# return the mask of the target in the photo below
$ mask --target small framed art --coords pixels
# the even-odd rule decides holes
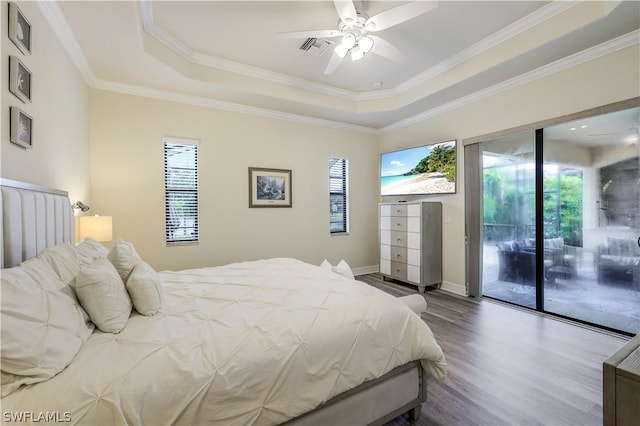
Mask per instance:
[[[9,24],[8,31],[9,37],[12,41],[20,50],[24,54],[31,54],[31,25],[23,13],[15,3],[9,3]]]
[[[10,56],[9,85],[9,90],[23,102],[31,102],[31,73],[16,56]]]
[[[29,149],[33,147],[32,133],[33,123],[32,117],[27,114],[18,107],[10,107],[10,141],[15,144],[27,149]]]
[[[291,189],[292,185],[291,170],[260,168],[249,167],[249,207],[292,207],[292,194]]]

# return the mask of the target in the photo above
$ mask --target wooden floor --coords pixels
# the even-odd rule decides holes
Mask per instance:
[[[493,301],[458,296],[439,290],[428,290],[425,294],[428,306],[422,317],[432,330],[444,353],[448,363],[448,376],[443,382],[429,381],[427,402],[423,405],[420,419],[411,422],[406,416],[393,420],[389,425],[581,425],[602,425],[602,362],[627,341],[628,337],[608,333]],[[382,280],[378,273],[355,277],[396,296],[417,293],[415,287]]]

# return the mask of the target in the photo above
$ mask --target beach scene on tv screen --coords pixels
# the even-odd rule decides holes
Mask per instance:
[[[456,141],[446,142],[381,154],[381,195],[442,194],[455,193],[455,183]]]

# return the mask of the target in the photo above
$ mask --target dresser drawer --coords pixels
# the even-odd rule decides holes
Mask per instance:
[[[407,231],[407,218],[405,217],[391,217],[390,220],[390,229],[393,231]]]
[[[394,262],[397,262],[405,264],[406,264],[408,259],[407,256],[407,249],[406,247],[402,247],[392,246],[390,252],[390,258],[388,258]]]
[[[420,267],[412,265],[407,265],[407,280],[413,282],[417,284],[419,284],[421,281]]]
[[[393,246],[402,247],[407,247],[407,245],[408,239],[407,241],[408,234],[405,232],[400,232],[390,231],[390,239],[389,244]]]
[[[392,259],[392,253],[391,246],[390,246],[386,244],[381,244],[380,249],[380,257],[381,259],[390,260]]]
[[[390,267],[391,265],[391,271],[390,275],[394,278],[396,278],[400,280],[406,280],[407,278],[407,265],[402,263],[392,261]]]
[[[406,217],[407,215],[407,205],[391,205],[390,208],[390,215],[396,217]]]
[[[390,260],[385,259],[381,259],[380,262],[380,273],[387,275],[391,275],[391,264]]]

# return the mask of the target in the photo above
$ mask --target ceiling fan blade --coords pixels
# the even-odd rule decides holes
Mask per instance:
[[[380,37],[373,35],[368,35],[374,42],[371,52],[387,59],[397,62],[401,62],[405,57],[404,53],[385,40]]]
[[[277,33],[278,37],[285,38],[327,38],[338,37],[344,35],[338,30],[313,30],[309,31],[301,31],[295,32]]]
[[[434,9],[438,6],[438,1],[421,1],[416,0],[380,13],[368,19],[366,24],[369,31],[380,31],[391,27],[411,19]]]
[[[342,62],[343,58],[338,55],[338,54],[334,52],[331,57],[329,62],[324,72],[325,76],[333,73],[338,67]]]
[[[352,0],[334,0],[334,5],[341,21],[344,21],[348,19],[355,20],[357,16],[356,10]]]

